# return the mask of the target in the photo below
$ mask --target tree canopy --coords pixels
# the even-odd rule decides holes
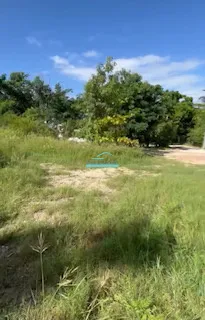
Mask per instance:
[[[159,85],[154,85],[142,80],[142,77],[137,73],[132,73],[124,69],[120,70],[112,58],[108,57],[105,63],[97,66],[96,71],[85,85],[83,93],[74,99],[69,96],[71,89],[64,89],[58,82],[53,89],[38,76],[31,80],[28,75],[23,72],[14,72],[7,76],[4,74],[0,76],[0,115],[10,112],[20,116],[26,116],[35,117],[43,121],[51,122],[56,124],[63,123],[65,128],[70,126],[69,131],[71,135],[76,128],[78,133],[92,140],[101,141],[125,141],[138,140],[141,145],[149,145],[150,143],[161,146],[165,146],[172,142],[178,142],[182,143],[186,141],[190,131],[194,127],[195,115],[192,98],[186,96],[177,91],[171,91],[165,90]]]

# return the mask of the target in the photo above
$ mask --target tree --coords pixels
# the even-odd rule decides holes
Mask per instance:
[[[74,109],[72,108],[73,104],[73,99],[69,98],[68,94],[73,90],[69,89],[62,89],[61,84],[57,83],[52,94],[52,97],[50,105],[50,111],[53,118],[58,122],[66,121],[67,119],[71,118],[75,118],[76,114]]]
[[[182,143],[186,142],[188,136],[191,128],[193,128],[194,124],[194,122],[195,110],[191,101],[185,99],[177,104],[175,107],[175,112],[173,116],[173,120],[175,124],[177,127],[177,142]]]
[[[141,144],[149,145],[150,143],[159,144],[161,140],[163,144],[178,140],[176,139],[177,134],[183,135],[185,139],[192,124],[193,112],[192,102],[189,97],[184,96],[177,91],[164,91],[160,85],[152,85],[147,82],[143,82],[141,76],[136,73],[132,73],[123,69],[120,71],[113,59],[109,57],[104,64],[100,64],[96,69],[96,74],[94,74],[85,86],[85,92],[79,98],[78,103],[88,120],[90,132],[95,132],[92,127],[92,124],[96,126],[92,120],[106,119],[106,117],[112,117],[127,116],[125,125],[125,133],[128,138],[133,139],[138,139]],[[167,139],[159,139],[159,135],[167,135]],[[183,100],[184,104],[180,104]]]
[[[143,144],[149,145],[149,143],[153,142],[155,129],[158,123],[161,121],[165,114],[165,110],[164,106],[161,102],[162,97],[163,93],[163,90],[160,85],[153,86],[146,82],[140,82],[135,85],[135,89],[132,98],[132,103],[130,112],[133,116],[129,119],[128,126],[128,137],[134,139],[139,139],[140,143]]]
[[[142,81],[141,76],[137,73],[132,73],[124,69],[120,69],[112,58],[108,57],[104,64],[99,64],[95,72],[85,86],[84,92],[74,99],[69,96],[71,91],[70,89],[64,89],[58,82],[53,89],[39,77],[35,77],[32,81],[25,72],[12,72],[8,78],[4,73],[0,77],[0,113],[12,112],[19,116],[23,115],[33,120],[48,121],[52,127],[63,123],[69,136],[76,128],[79,134],[93,140],[98,137],[112,141],[117,141],[120,139],[127,142],[131,145],[130,140],[139,140],[140,144],[149,146],[150,144],[160,145],[164,146],[174,142],[185,142],[194,123],[194,119],[195,111],[193,107],[192,99],[183,95],[177,91],[164,91],[160,85],[152,85],[147,82]]]
[[[123,106],[129,105],[133,102],[130,100],[131,96],[133,83],[141,82],[141,77],[137,74],[131,74],[125,70],[115,71],[116,64],[110,56],[106,61],[104,65],[100,64],[96,70],[96,74],[89,80],[85,86],[85,91],[81,98],[81,102],[84,109],[83,111],[91,118],[102,118],[107,115],[113,116],[115,114],[124,113]]]
[[[52,91],[49,85],[45,84],[43,80],[38,76],[36,76],[31,83],[32,101],[32,106],[38,108],[47,109],[51,101],[52,97]]]
[[[0,84],[1,100],[10,100],[14,101],[13,107],[12,111],[16,113],[17,114],[22,114],[29,107],[32,100],[32,97],[30,89],[30,82],[28,79],[28,75],[23,72],[13,72],[12,74],[11,72],[9,79],[7,80],[5,75],[1,76],[0,80]]]

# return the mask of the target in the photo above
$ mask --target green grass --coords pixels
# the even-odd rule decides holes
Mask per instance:
[[[0,319],[18,320],[79,320],[103,320],[107,319],[116,320],[126,319],[141,320],[203,320],[205,312],[205,199],[204,195],[205,185],[205,167],[201,166],[186,167],[173,161],[168,161],[163,158],[144,155],[141,150],[114,146],[102,146],[87,144],[79,145],[44,137],[31,136],[19,137],[9,130],[0,130],[0,148],[5,160],[0,171]],[[68,169],[84,169],[87,160],[103,151],[111,151],[120,165],[135,170],[135,174],[128,176],[119,176],[111,179],[108,184],[114,191],[106,202],[101,192],[65,187],[54,188],[49,185],[48,172],[41,167],[40,163],[50,163],[63,166]],[[38,236],[42,233],[44,240],[43,246],[49,247],[43,254],[43,279],[45,283],[45,294],[42,290],[40,255],[32,249],[38,247]],[[150,176],[139,176],[142,171],[150,172]],[[42,214],[46,219],[36,219]]]

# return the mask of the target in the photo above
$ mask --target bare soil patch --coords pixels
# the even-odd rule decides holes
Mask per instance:
[[[58,187],[67,186],[88,190],[98,190],[102,192],[108,194],[114,191],[106,185],[106,181],[111,178],[121,175],[132,175],[136,173],[134,171],[127,168],[106,168],[78,170],[68,170],[62,166],[53,165],[49,164],[42,164],[42,167],[48,171],[49,175],[49,184],[54,187]]]
[[[124,167],[116,168],[102,168],[96,169],[74,170],[69,170],[62,166],[53,165],[49,164],[42,164],[41,166],[48,171],[49,175],[48,180],[50,185],[54,187],[70,186],[76,188],[87,190],[98,190],[105,194],[112,193],[114,190],[107,186],[106,182],[110,179],[121,175],[136,176],[142,177],[145,176],[155,176],[159,174],[146,171],[139,170],[139,171],[129,169]]]
[[[163,155],[166,157],[166,158],[175,160],[188,164],[205,165],[205,150],[200,148],[185,146],[174,146],[168,150],[165,151]]]

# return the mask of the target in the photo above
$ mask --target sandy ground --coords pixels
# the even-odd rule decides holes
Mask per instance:
[[[108,187],[106,183],[111,178],[123,175],[129,175],[127,176],[134,175],[139,177],[150,176],[155,176],[156,174],[141,170],[137,171],[131,170],[125,167],[113,168],[94,169],[76,170],[69,170],[62,166],[55,165],[49,164],[41,164],[41,168],[42,167],[47,170],[49,174],[48,179],[49,184],[53,187],[69,186],[82,189],[89,190],[99,190],[105,194],[112,193],[114,190]]]
[[[70,187],[86,191],[100,191],[102,195],[104,201],[109,201],[111,196],[116,190],[114,186],[109,186],[108,183],[111,179],[120,176],[131,176],[139,178],[143,178],[154,177],[160,174],[143,170],[131,170],[125,167],[115,168],[107,168],[76,170],[70,170],[64,166],[51,164],[52,163],[44,163],[40,165],[48,173],[47,177],[48,187],[55,188],[70,186]],[[49,223],[57,225],[61,223],[62,215],[58,209],[59,205],[66,204],[74,199],[73,197],[60,198],[62,199],[52,200],[34,201],[30,202],[30,206],[32,207],[33,217],[36,221],[46,221]],[[55,213],[49,214],[47,209],[55,207]],[[29,210],[26,207],[25,210]]]
[[[205,165],[205,150],[199,148],[187,146],[177,146],[173,145],[168,149],[164,151],[162,151],[162,154],[165,158],[172,159],[185,163],[189,164],[204,165]]]

